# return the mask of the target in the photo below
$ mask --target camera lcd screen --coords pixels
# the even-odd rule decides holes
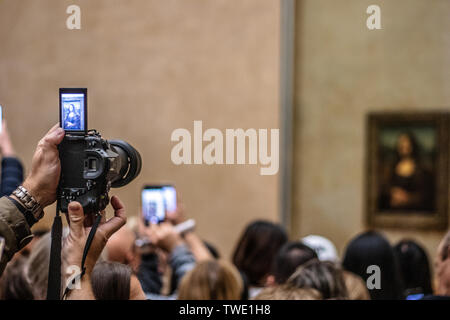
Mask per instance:
[[[71,132],[87,132],[87,89],[60,89],[60,115],[61,127],[65,130]]]
[[[157,224],[165,220],[165,205],[164,192],[162,187],[150,187],[142,189],[142,207],[143,217],[146,223]]]

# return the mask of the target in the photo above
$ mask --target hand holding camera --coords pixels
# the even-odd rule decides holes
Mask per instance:
[[[85,214],[96,214],[105,209],[109,202],[109,189],[125,186],[137,177],[140,173],[142,162],[139,152],[125,141],[117,140],[106,141],[96,130],[87,131],[87,89],[60,89],[60,120],[61,126],[66,132],[66,136],[60,146],[60,155],[62,171],[58,192],[61,212],[67,213],[69,202],[78,201],[82,206]]]
[[[90,228],[85,226],[85,222],[86,216],[80,203],[76,202],[71,202],[68,208],[68,218],[70,231],[68,236],[65,241],[63,248],[63,255],[67,264],[72,265],[81,266],[83,250],[86,243]],[[125,207],[118,197],[113,196],[111,200],[111,204],[114,210],[114,216],[107,221],[105,211],[102,212],[102,218],[85,261],[86,274],[90,274],[96,263],[109,238],[126,223],[126,216]]]
[[[33,157],[30,174],[26,179],[23,185],[42,207],[43,208],[51,204],[56,200],[57,188],[60,176],[61,168],[58,149],[58,146],[64,138],[64,130],[55,125],[39,142],[35,153]]]

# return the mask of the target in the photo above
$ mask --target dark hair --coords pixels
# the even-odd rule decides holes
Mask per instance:
[[[96,299],[99,300],[130,300],[130,285],[132,272],[129,266],[116,262],[100,262],[94,267],[91,278],[93,292]]]
[[[405,291],[405,296],[417,293],[422,293],[426,295],[432,295],[431,276],[429,261],[426,251],[418,244],[411,240],[401,240],[394,248],[398,260]]]
[[[372,265],[378,266],[381,271],[381,288],[369,290],[372,300],[389,300],[404,299],[402,285],[398,265],[393,248],[385,238],[380,234],[374,231],[369,231],[359,235],[350,242],[347,246],[343,261],[343,267],[347,270],[361,277],[367,284],[367,280],[371,274],[367,272],[367,268]]]
[[[247,226],[238,243],[233,255],[233,262],[239,270],[240,270],[248,277],[249,285],[258,286],[263,286],[262,280],[265,276],[271,273],[275,256],[282,245],[287,242],[287,235],[284,229],[279,225],[265,221],[255,221]]]
[[[24,270],[26,258],[19,256],[7,265],[2,277],[0,279],[0,300],[33,300],[34,298],[33,292],[31,287],[29,283],[26,279]]]
[[[404,131],[406,132],[402,132],[399,136],[395,150],[395,156],[398,161],[401,157],[398,150],[398,142],[401,136],[406,136],[409,140],[411,144],[411,149],[412,149],[411,153],[412,157],[416,160],[421,160],[419,159],[420,153],[420,145],[415,135],[412,131]]]
[[[337,267],[334,263],[327,261],[320,261],[317,259],[313,259],[298,268],[288,280],[286,285],[298,288],[309,289],[314,289],[320,292],[323,299],[348,299],[348,294],[343,275],[343,271]]]
[[[274,269],[273,273],[275,278],[276,283],[281,284],[286,282],[289,277],[293,274],[298,267],[315,258],[318,259],[317,253],[312,249],[306,245],[299,241],[294,242],[289,242],[283,245],[277,254],[274,265]]]

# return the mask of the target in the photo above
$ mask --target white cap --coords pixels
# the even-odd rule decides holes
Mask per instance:
[[[330,261],[335,263],[339,263],[339,258],[336,247],[334,245],[331,241],[324,237],[316,235],[310,235],[303,238],[301,241],[316,252],[320,261]]]

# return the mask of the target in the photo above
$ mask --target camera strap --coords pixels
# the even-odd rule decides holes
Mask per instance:
[[[65,289],[62,299],[65,299],[68,293],[71,289],[71,285],[73,286],[79,281],[81,281],[81,279],[84,275],[86,271],[85,262],[94,238],[102,217],[100,213],[98,213],[89,233],[84,249],[81,265],[81,273],[76,277],[72,280],[71,284],[68,285]]]
[[[51,237],[51,245],[50,260],[48,280],[47,296],[47,300],[61,300],[61,253],[62,231],[62,224],[61,217],[59,213],[59,202],[57,205],[57,213],[53,223]],[[83,277],[86,271],[85,262],[97,230],[101,220],[102,216],[98,213],[89,233],[84,249],[81,264],[81,273],[73,279],[71,283],[65,288],[62,298],[64,299],[73,286]]]
[[[48,280],[47,293],[47,300],[60,300],[61,286],[61,252],[62,230],[62,224],[61,217],[59,213],[59,199],[57,203],[56,214],[52,227],[51,234],[51,246],[49,268]]]

